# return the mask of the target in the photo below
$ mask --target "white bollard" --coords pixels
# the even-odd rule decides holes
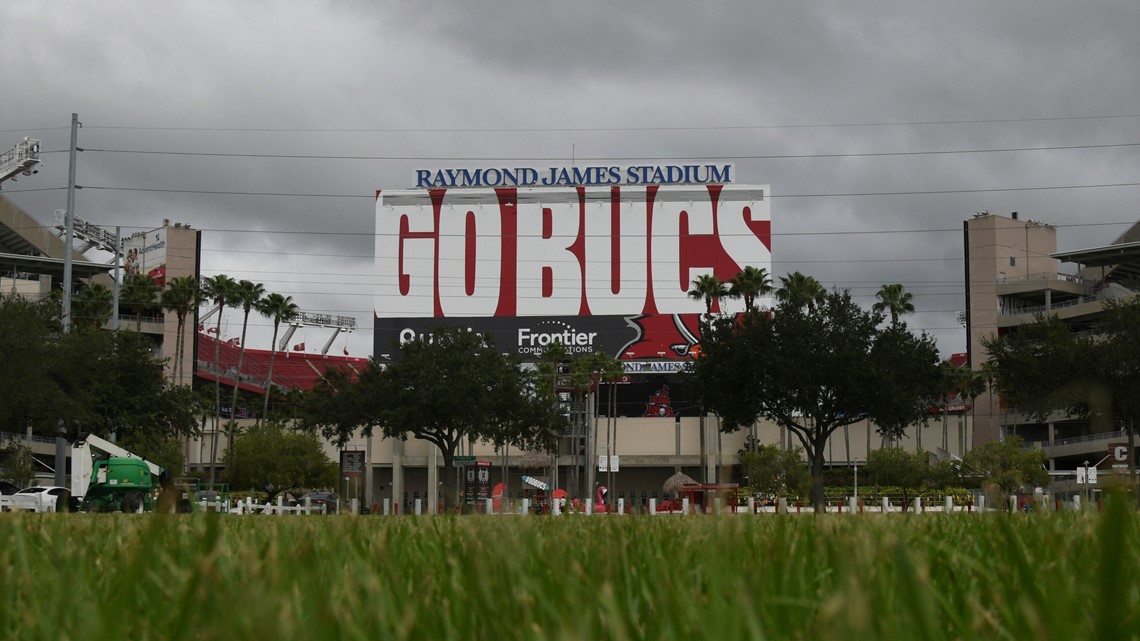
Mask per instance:
[[[683,515],[689,514],[689,506],[690,508],[689,499],[686,497],[682,499],[682,507],[681,511]]]
[[[522,498],[522,514],[525,516],[530,514],[530,498]]]
[[[945,498],[944,512],[948,513],[952,513],[954,508],[952,496],[947,495]]]
[[[750,514],[755,514],[756,510],[755,509],[755,501],[754,497],[749,497],[747,500],[747,509]]]
[[[556,516],[562,515],[562,508],[561,510],[562,503],[562,499],[550,499],[551,513]]]
[[[591,499],[586,499],[585,504],[585,515],[593,515],[594,511],[593,500]]]
[[[617,512],[619,515],[625,513],[625,498],[619,498],[617,505]]]
[[[1009,498],[1010,513],[1017,512],[1017,499],[1016,495],[1011,495]]]
[[[352,498],[350,502],[351,510],[352,515],[359,515],[359,498]]]
[[[881,501],[882,505],[882,513],[889,513],[890,509],[890,500],[886,497],[882,497]]]
[[[858,510],[857,507],[857,499],[853,496],[849,498],[849,512],[852,514],[856,514]]]
[[[788,502],[786,497],[780,497],[778,500],[778,513],[783,514],[788,514],[789,511],[788,506]]]
[[[656,515],[656,498],[650,498],[649,501],[649,515]]]
[[[253,504],[252,497],[247,496],[246,501],[246,505],[245,514],[253,514]]]
[[[418,516],[422,514],[423,505],[422,504],[422,499],[416,498],[414,501],[414,514]]]
[[[485,498],[485,514],[493,514],[493,499],[489,498]]]
[[[985,495],[978,496],[978,501],[977,505],[979,513],[983,513],[986,508],[986,499]]]
[[[383,498],[383,503],[382,514],[386,516],[390,515],[391,499],[387,498]]]
[[[913,504],[913,513],[916,514],[922,513],[922,502],[921,497],[915,497]]]
[[[722,508],[723,504],[723,500],[720,496],[714,499],[714,514],[722,514],[723,510]]]

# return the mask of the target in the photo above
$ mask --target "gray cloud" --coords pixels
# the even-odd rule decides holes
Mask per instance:
[[[118,154],[90,151],[80,155],[78,213],[93,221],[134,231],[177,219],[204,230],[204,269],[262,281],[308,308],[350,313],[371,324],[372,192],[410,186],[416,167],[499,165],[499,160],[456,160],[452,158],[686,158],[1140,143],[1140,117],[877,126],[764,127],[770,125],[933,122],[1140,114],[1140,87],[1136,81],[1138,7],[1132,2],[1021,2],[890,3],[623,2],[523,3],[310,2],[18,3],[5,9],[0,79],[8,90],[0,118],[0,147],[26,134],[42,138],[46,150],[66,149],[70,112],[81,114],[80,145],[87,148],[239,153],[394,156],[394,160],[318,160]],[[1021,212],[1025,217],[1058,224],[1062,249],[1106,243],[1137,217],[1136,187],[801,198],[793,195],[995,189],[1134,182],[1140,165],[1135,147],[1100,149],[889,157],[735,159],[740,180],[773,187],[774,273],[800,269],[831,285],[850,288],[868,306],[881,282],[901,282],[917,294],[918,311],[910,325],[935,333],[945,354],[965,349],[954,315],[962,306],[961,225],[974,211]],[[6,194],[46,224],[65,203],[64,191],[17,191],[66,185],[67,155],[56,152],[38,176],[5,185]],[[102,190],[93,187],[357,195],[361,198],[254,196]],[[348,340],[354,354],[370,352],[370,334],[362,330]]]

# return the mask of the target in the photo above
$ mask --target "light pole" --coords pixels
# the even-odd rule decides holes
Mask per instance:
[[[858,502],[858,462],[856,457],[853,461],[854,473],[854,498],[857,504]]]

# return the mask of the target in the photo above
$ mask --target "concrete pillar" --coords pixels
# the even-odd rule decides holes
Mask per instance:
[[[485,514],[494,514],[493,505],[493,499],[489,498],[485,498]]]
[[[387,516],[390,515],[391,499],[387,498],[383,498],[383,515]]]
[[[353,497],[350,501],[350,508],[351,514],[355,516],[359,514],[359,498]]]
[[[781,514],[788,514],[788,503],[786,497],[780,497],[778,500],[778,507],[777,511]]]
[[[755,512],[755,501],[754,497],[749,497],[747,500],[747,506],[748,512],[754,514]]]
[[[853,514],[857,513],[857,499],[853,496],[849,498],[849,511]]]
[[[619,498],[617,504],[617,512],[619,515],[625,513],[625,498]]]
[[[656,515],[656,504],[657,498],[649,498],[649,515]]]
[[[953,512],[953,497],[948,495],[945,498],[944,512],[949,513]]]
[[[593,515],[594,512],[593,499],[586,499],[584,504],[585,506],[585,515]]]
[[[414,501],[414,514],[418,516],[422,514],[423,510],[422,499],[416,498]]]
[[[689,501],[688,497],[682,498],[682,514],[689,515]]]
[[[886,497],[882,497],[881,501],[882,503],[882,513],[887,514],[890,510],[890,500]]]
[[[530,508],[530,499],[525,497],[522,501],[522,512],[524,516],[529,515],[531,511]]]
[[[922,512],[922,501],[921,497],[915,497],[913,504],[914,514],[918,514]]]

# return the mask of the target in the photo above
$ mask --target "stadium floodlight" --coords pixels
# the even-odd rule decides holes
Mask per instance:
[[[38,173],[38,166],[40,162],[40,141],[26,137],[11,149],[0,155],[0,184],[9,179],[14,181],[18,175],[29,176]]]

